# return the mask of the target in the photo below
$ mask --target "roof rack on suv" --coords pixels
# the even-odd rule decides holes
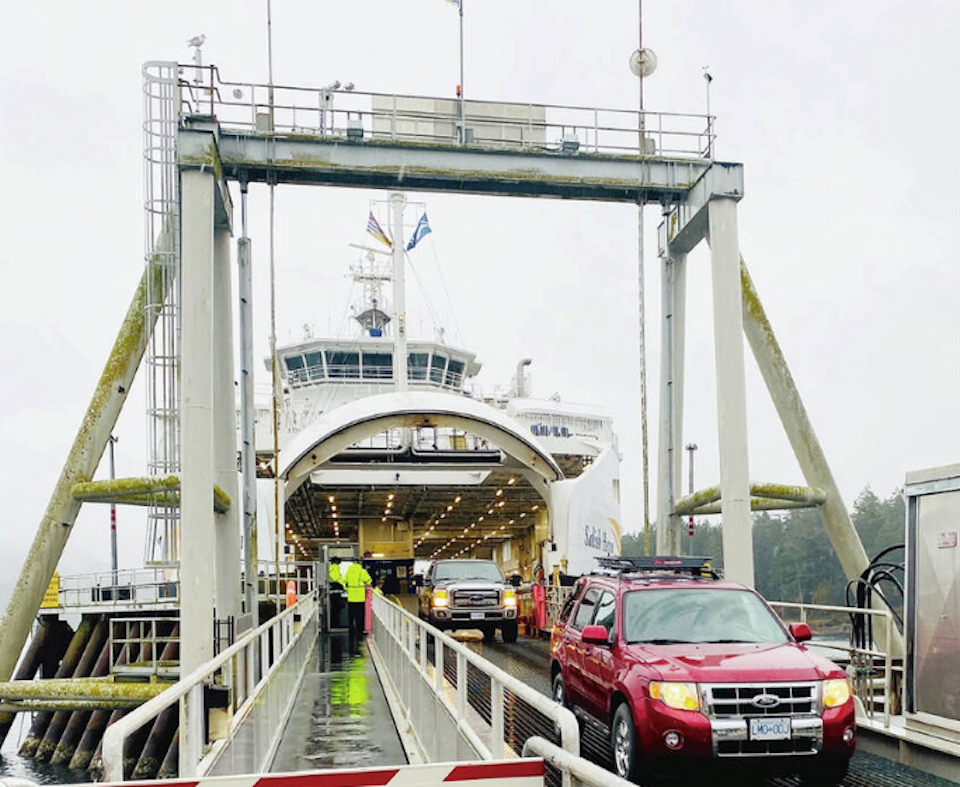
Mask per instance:
[[[621,574],[663,573],[686,574],[696,577],[719,579],[719,575],[711,566],[712,558],[704,556],[640,556],[634,557],[612,556],[602,556],[596,558],[603,569]]]

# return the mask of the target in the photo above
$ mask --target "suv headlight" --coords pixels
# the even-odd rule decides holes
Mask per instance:
[[[824,708],[833,708],[841,706],[850,700],[852,694],[849,680],[846,677],[841,679],[832,679],[823,681],[822,688],[822,700]]]
[[[437,589],[432,592],[431,601],[431,606],[435,608],[447,607],[449,603],[448,591],[444,589]]]
[[[517,603],[516,590],[511,588],[503,590],[503,602],[505,606],[510,607],[515,607]]]
[[[649,686],[650,696],[661,701],[670,708],[694,711],[700,708],[699,694],[696,684],[691,683],[652,681]]]

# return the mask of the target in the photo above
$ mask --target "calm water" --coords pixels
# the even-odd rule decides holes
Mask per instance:
[[[65,784],[91,781],[85,772],[74,771],[62,766],[54,766],[47,763],[37,763],[31,760],[25,760],[17,754],[21,741],[29,731],[30,721],[28,716],[20,713],[0,751],[0,778],[5,776],[23,778],[42,784]]]

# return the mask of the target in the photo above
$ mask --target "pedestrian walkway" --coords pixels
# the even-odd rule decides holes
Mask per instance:
[[[372,661],[363,645],[351,649],[347,634],[329,634],[322,633],[312,661],[308,667],[271,770],[277,772],[384,765],[401,765],[407,762]]]

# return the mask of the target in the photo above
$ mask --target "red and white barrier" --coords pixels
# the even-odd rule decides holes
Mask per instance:
[[[111,783],[117,785],[144,787],[385,787],[540,787],[544,787],[544,761],[540,759],[517,759],[504,761],[416,765],[366,769],[334,770],[277,774],[259,774],[203,778],[198,780],[180,780],[144,781]],[[17,787],[24,787],[30,783],[17,779]],[[109,782],[96,787],[112,787]],[[0,787],[6,783],[0,778]]]

